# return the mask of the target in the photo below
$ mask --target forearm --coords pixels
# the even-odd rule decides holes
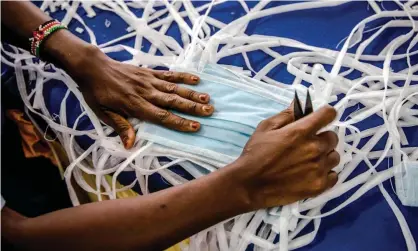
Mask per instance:
[[[27,1],[1,1],[1,19],[2,23],[12,34],[2,34],[2,40],[6,41],[27,50],[29,49],[29,38],[31,38],[33,31],[51,18],[48,16],[32,3]],[[46,39],[43,45],[42,59],[59,65],[71,74],[74,75],[74,73],[80,71],[76,69],[82,68],[84,61],[93,54],[97,54],[98,49],[86,42],[80,39],[67,30],[59,30]]]
[[[116,200],[94,203],[55,212],[35,218],[23,220],[19,231],[14,231],[15,235],[10,237],[21,243],[26,247],[38,250],[86,250],[161,250],[190,236],[197,232],[226,219],[249,210],[249,204],[245,193],[239,189],[239,185],[232,182],[232,169],[225,169],[189,183],[149,195],[130,199]]]

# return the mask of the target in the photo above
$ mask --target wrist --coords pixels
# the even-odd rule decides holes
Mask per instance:
[[[97,46],[90,44],[80,39],[67,30],[59,30],[53,34],[44,42],[43,53],[50,61],[57,64],[69,73],[74,78],[80,77],[88,72],[92,61],[96,62],[102,59],[105,60],[107,57]]]
[[[253,200],[252,200],[250,191],[251,191],[249,183],[245,178],[242,171],[247,170],[242,166],[247,164],[242,161],[238,160],[216,172],[214,172],[221,176],[218,180],[224,184],[219,184],[222,188],[228,195],[228,199],[234,204],[233,207],[239,211],[234,213],[239,214],[250,212],[258,209],[255,205]]]

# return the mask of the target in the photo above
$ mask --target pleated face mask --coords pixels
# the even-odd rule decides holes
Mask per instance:
[[[403,163],[404,167],[404,172],[400,172],[400,175],[395,175],[396,185],[396,189],[397,195],[404,206],[411,206],[418,207],[418,161],[406,161]]]
[[[139,137],[167,147],[212,159],[225,163],[229,163],[237,158],[241,153],[246,143],[259,123],[263,120],[281,112],[289,106],[294,96],[294,89],[284,89],[245,77],[239,76],[228,70],[222,67],[214,65],[208,65],[202,73],[193,73],[199,75],[201,79],[200,84],[186,87],[199,92],[208,93],[211,97],[211,104],[215,106],[215,111],[211,117],[196,117],[175,112],[174,113],[188,119],[195,120],[201,123],[201,129],[195,133],[182,133],[149,123],[145,123],[139,130]]]

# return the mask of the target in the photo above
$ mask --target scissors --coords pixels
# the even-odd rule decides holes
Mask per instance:
[[[313,112],[312,100],[311,99],[309,91],[307,93],[305,107],[304,111],[303,112],[302,105],[297,94],[296,90],[295,89],[294,104],[294,114],[295,120],[298,120],[304,117]]]

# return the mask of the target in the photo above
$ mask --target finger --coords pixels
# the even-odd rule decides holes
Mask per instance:
[[[289,125],[288,125],[295,134],[302,138],[308,135],[316,134],[320,129],[326,126],[334,120],[337,114],[335,109],[331,106],[327,105],[314,112],[305,117],[300,119]]]
[[[192,74],[182,72],[164,71],[154,70],[156,71],[153,71],[154,76],[155,76],[160,79],[163,80],[174,83],[182,83],[194,85],[198,83],[201,79],[197,76]]]
[[[325,131],[327,132],[323,132],[317,135],[318,138],[327,145],[327,150],[326,148],[327,153],[329,153],[335,149],[338,143],[338,138],[337,134],[331,131]]]
[[[297,151],[293,151],[286,156],[293,161],[295,163],[300,163],[316,161],[324,159],[326,159],[328,152],[328,143],[322,140],[312,139],[307,141],[306,141],[302,144],[298,144],[294,147],[297,147]]]
[[[326,157],[325,163],[324,167],[326,172],[328,172],[330,171],[336,166],[340,163],[340,156],[338,152],[336,151],[331,151]]]
[[[274,130],[279,129],[293,122],[294,122],[293,103],[293,101],[289,107],[278,114],[271,117],[261,122],[257,128],[257,130],[263,131]]]
[[[331,170],[328,174],[327,179],[327,189],[330,189],[331,188],[337,183],[338,179],[338,174],[336,172],[332,171]]]
[[[175,94],[170,94],[159,92],[155,96],[152,103],[157,106],[170,109],[176,110],[185,113],[193,115],[202,116],[209,116],[213,113],[214,109],[212,105],[206,104],[202,104],[192,101],[186,99],[179,96]]]
[[[188,132],[197,132],[200,128],[200,122],[185,119],[169,112],[168,111],[155,106],[150,103],[142,105],[141,113],[137,110],[131,110],[132,114],[137,117],[141,117],[153,123],[161,125],[165,127],[179,131]]]
[[[206,104],[209,102],[210,98],[209,94],[197,92],[193,90],[177,85],[177,84],[164,81],[157,81],[153,83],[153,86],[157,89],[162,92],[169,93],[173,93],[178,95],[181,97],[200,103]]]
[[[134,129],[127,119],[116,113],[109,111],[104,111],[104,112],[107,116],[109,119],[104,120],[105,123],[109,124],[116,132],[120,137],[126,149],[131,149],[134,144],[136,135]]]
[[[85,100],[89,106],[98,117],[100,119],[105,123],[114,129],[120,137],[123,143],[125,148],[128,149],[132,147],[134,143],[135,139],[135,132],[133,128],[127,120],[121,116],[115,113],[106,110],[106,111],[102,110],[91,95],[83,95]]]

